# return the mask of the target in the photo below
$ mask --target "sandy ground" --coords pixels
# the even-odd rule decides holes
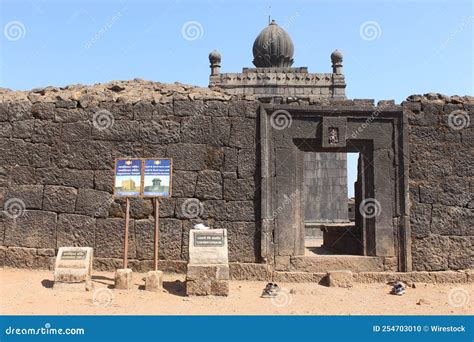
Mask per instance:
[[[266,282],[244,281],[231,281],[229,297],[185,297],[184,275],[169,274],[165,275],[164,292],[156,293],[143,290],[143,274],[134,274],[134,287],[131,291],[113,290],[113,273],[105,272],[95,272],[93,278],[94,290],[87,292],[78,292],[52,289],[53,275],[51,271],[37,271],[0,268],[0,315],[34,314],[55,315],[221,315],[353,315],[465,315],[474,313],[472,297],[474,284],[417,284],[417,288],[409,288],[404,296],[389,295],[390,286],[385,284],[356,284],[350,289],[330,288],[310,283],[281,283],[282,293],[278,299],[264,299],[259,296]]]

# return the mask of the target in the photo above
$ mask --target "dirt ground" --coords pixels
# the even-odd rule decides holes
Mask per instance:
[[[474,284],[415,284],[417,288],[408,288],[406,294],[402,296],[389,295],[390,286],[386,284],[356,284],[350,289],[326,287],[311,283],[281,283],[282,292],[278,299],[259,298],[265,282],[249,281],[230,281],[230,295],[226,297],[185,297],[184,275],[166,274],[164,285],[165,291],[158,293],[143,290],[144,274],[134,274],[134,287],[131,291],[113,290],[113,272],[95,272],[93,277],[94,289],[89,292],[81,292],[53,289],[53,273],[49,271],[37,271],[0,268],[0,314],[5,315],[41,314],[46,315],[216,315],[382,315],[465,315],[474,313],[472,299]]]

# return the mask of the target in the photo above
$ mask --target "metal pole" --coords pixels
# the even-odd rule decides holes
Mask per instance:
[[[154,270],[157,271],[158,269],[158,261],[159,241],[159,198],[155,196],[155,215],[154,236]]]
[[[128,196],[126,199],[126,207],[125,226],[124,246],[123,266],[123,269],[127,269],[128,263],[128,243],[129,223],[129,214],[130,204]]]

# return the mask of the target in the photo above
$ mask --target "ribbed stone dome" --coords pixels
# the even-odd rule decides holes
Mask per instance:
[[[260,33],[255,40],[253,47],[253,54],[254,58],[253,63],[256,67],[290,67],[293,63],[294,46],[290,36],[281,27],[276,24],[275,20],[271,20],[273,21],[264,29]]]

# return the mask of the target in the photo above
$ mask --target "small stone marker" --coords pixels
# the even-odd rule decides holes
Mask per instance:
[[[54,274],[54,289],[81,290],[90,290],[92,287],[91,276],[92,272],[93,248],[89,247],[60,247],[56,258]]]
[[[204,230],[190,229],[189,254],[189,264],[195,264],[199,265],[204,264],[228,264],[228,256],[227,233],[226,229],[218,229]]]
[[[145,279],[145,290],[157,292],[162,290],[163,286],[162,288],[163,272],[161,271],[149,271]]]
[[[131,289],[132,285],[132,270],[127,268],[128,269],[117,269],[115,275],[115,288],[118,289],[127,290]]]
[[[194,295],[199,296],[206,295],[227,296],[229,292],[228,282],[229,278],[228,253],[227,233],[226,229],[199,230],[195,229],[191,229],[189,239],[189,261],[187,269],[186,282],[186,289],[187,295]]]

